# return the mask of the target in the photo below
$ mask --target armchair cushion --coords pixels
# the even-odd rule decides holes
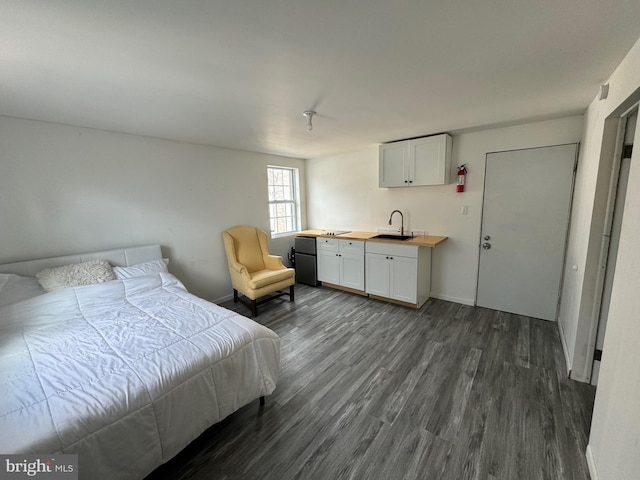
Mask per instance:
[[[252,289],[258,289],[275,283],[294,278],[294,269],[284,269],[282,270],[263,270],[253,273],[248,283]]]

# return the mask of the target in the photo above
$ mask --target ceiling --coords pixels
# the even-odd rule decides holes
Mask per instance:
[[[301,158],[322,156],[398,139],[582,113],[640,35],[640,3],[636,0],[234,0],[40,0],[0,0],[0,115],[32,119]],[[303,110],[316,109],[313,131],[307,132]]]

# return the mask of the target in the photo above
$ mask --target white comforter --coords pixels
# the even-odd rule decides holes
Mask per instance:
[[[279,369],[279,337],[270,330],[248,319],[190,294],[174,276],[165,273],[56,291],[0,308],[0,453],[79,453],[80,478],[142,478],[157,466],[171,458],[208,427],[249,402],[274,391]]]

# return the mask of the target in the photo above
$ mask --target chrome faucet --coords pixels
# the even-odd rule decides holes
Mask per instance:
[[[394,210],[393,212],[392,210],[389,220],[389,225],[392,225],[392,218],[395,212],[399,213],[401,216],[401,230],[400,232],[402,237],[404,234],[404,230],[403,221],[404,221],[402,212],[399,210]]]

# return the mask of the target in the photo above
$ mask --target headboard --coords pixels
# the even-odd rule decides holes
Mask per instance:
[[[133,247],[96,252],[47,258],[17,262],[6,264],[0,264],[0,273],[12,273],[24,276],[34,276],[39,272],[46,268],[56,267],[71,264],[80,263],[85,261],[98,259],[107,260],[112,266],[129,266],[149,261],[161,259],[162,255],[160,245],[147,245],[149,246]]]

